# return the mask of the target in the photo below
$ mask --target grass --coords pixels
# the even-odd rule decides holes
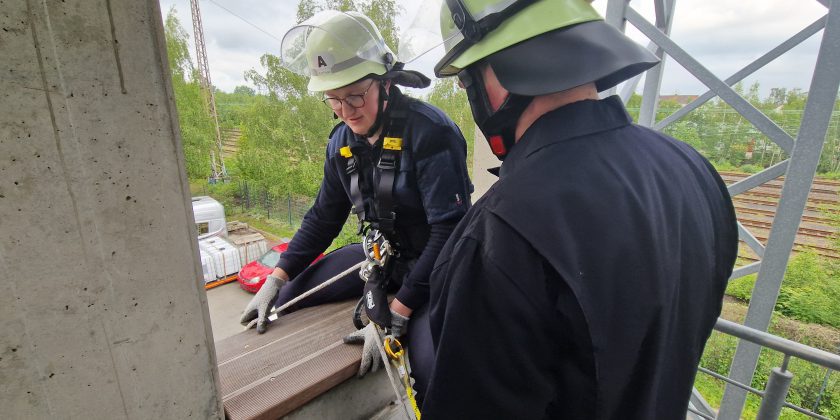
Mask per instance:
[[[771,323],[770,333],[834,353],[840,345],[840,330],[822,325],[804,323],[781,315],[775,315]],[[814,364],[793,358],[788,368],[794,375],[787,401],[808,409],[812,409],[825,377],[826,369]],[[737,338],[720,333],[714,332],[707,342],[700,366],[727,376],[737,344]],[[833,373],[818,408],[818,413],[831,418],[840,418],[840,373]],[[719,407],[726,383],[703,373],[698,373],[694,385],[712,407]],[[751,386],[760,390],[764,389],[769,373],[773,367],[781,366],[783,355],[771,350],[763,349],[760,355],[758,365]],[[743,323],[747,310],[747,305],[728,297],[724,304],[721,317],[734,322]],[[751,419],[756,417],[761,402],[760,398],[749,393],[741,418]],[[780,419],[804,419],[808,417],[789,409],[783,409]]]

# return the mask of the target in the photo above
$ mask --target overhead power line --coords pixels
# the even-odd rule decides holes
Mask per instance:
[[[224,6],[213,0],[207,0],[209,1],[227,12],[260,31],[272,38],[278,41],[282,41],[281,39],[272,34],[253,23],[241,16],[232,11]]]

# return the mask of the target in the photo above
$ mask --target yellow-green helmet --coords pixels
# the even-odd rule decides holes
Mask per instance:
[[[281,59],[284,67],[297,74],[309,77],[308,90],[317,92],[321,92],[346,86],[369,76],[383,76],[392,69],[396,61],[393,53],[387,45],[374,23],[361,13],[329,10],[320,12],[289,30],[284,36],[281,43]]]
[[[435,42],[429,34],[436,32],[438,45],[442,44],[443,56],[435,67],[435,74],[439,77],[453,76],[469,66],[482,60],[489,62],[502,85],[510,92],[521,95],[532,96],[556,92],[594,81],[599,90],[605,90],[655,65],[659,61],[654,55],[605,22],[587,0],[426,0],[421,7],[425,11],[439,6],[438,28],[431,28],[429,16],[418,16],[401,39],[400,50],[408,62],[434,48]]]

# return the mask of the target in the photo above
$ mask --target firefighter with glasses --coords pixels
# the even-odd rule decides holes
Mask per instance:
[[[436,357],[423,409],[423,418],[685,419],[698,362],[721,309],[723,294],[737,255],[738,236],[735,215],[726,186],[710,163],[689,145],[633,123],[618,96],[599,99],[599,94],[657,64],[656,57],[604,21],[586,0],[423,0],[420,14],[401,39],[400,53],[442,55],[434,70],[438,77],[457,76],[467,93],[475,120],[501,164],[498,180],[461,220],[441,253],[431,277],[431,325]]]
[[[367,316],[374,322],[345,340],[365,344],[360,375],[382,363],[375,340],[374,323],[406,344],[410,354],[416,390],[422,394],[433,357],[428,322],[429,275],[440,251],[456,224],[469,209],[472,187],[466,168],[466,143],[460,130],[440,109],[402,94],[397,85],[419,88],[428,86],[430,81],[421,73],[404,69],[369,18],[356,12],[323,11],[289,30],[282,39],[281,56],[283,66],[295,73],[309,77],[309,91],[323,92],[323,101],[341,122],[330,132],[324,166],[324,176],[315,202],[266,282],[245,309],[241,321],[263,333],[269,325],[268,312],[376,253],[377,262],[389,261],[367,273],[368,283],[360,281],[358,273],[352,273],[294,305],[293,309],[362,296],[364,287]],[[336,250],[309,267],[317,255],[325,250],[339,233],[351,212],[357,217],[368,248],[355,244]],[[395,298],[388,303],[387,293],[395,293]]]

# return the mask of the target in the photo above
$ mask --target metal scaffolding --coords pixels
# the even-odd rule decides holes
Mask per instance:
[[[212,171],[211,180],[213,182],[227,179],[227,173],[222,154],[223,146],[218,120],[214,91],[210,76],[209,67],[206,50],[203,31],[203,27],[199,5],[199,0],[190,0],[193,26],[195,38],[196,60],[198,65],[199,75],[199,81],[208,111],[212,117],[216,136],[214,145],[215,149],[211,149],[211,167]]]
[[[662,63],[648,71],[645,77],[644,95],[639,115],[639,124],[661,130],[716,96],[724,101],[789,155],[788,159],[729,186],[730,195],[736,196],[781,176],[785,177],[776,214],[765,246],[744,226],[739,223],[739,237],[759,256],[759,262],[737,268],[730,279],[758,273],[744,325],[758,331],[767,331],[817,167],[840,83],[840,12],[840,0],[816,0],[828,9],[826,14],[725,80],[721,80],[669,37],[675,9],[675,0],[653,0],[655,11],[655,23],[650,22],[629,5],[629,0],[608,0],[606,21],[623,31],[628,21],[651,41],[649,48],[663,59]],[[820,31],[824,30],[800,128],[795,139],[735,91],[732,86]],[[739,419],[745,402],[747,390],[732,383],[750,384],[755,371],[762,346],[746,340],[740,340],[734,357],[720,409],[716,416],[707,411],[701,418]],[[670,57],[708,87],[709,91],[658,123],[655,119],[666,55]],[[626,84],[620,95],[626,102],[636,87],[639,77]]]

